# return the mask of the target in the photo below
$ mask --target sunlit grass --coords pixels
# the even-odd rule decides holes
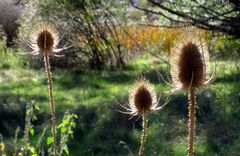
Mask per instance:
[[[168,65],[157,59],[151,56],[144,56],[133,61],[129,62],[127,68],[121,71],[117,70],[110,71],[108,70],[63,70],[55,69],[53,72],[54,77],[53,79],[54,83],[53,87],[57,113],[62,114],[66,109],[75,110],[80,109],[79,115],[84,114],[80,119],[80,128],[85,136],[78,136],[83,139],[80,141],[73,140],[70,144],[72,151],[79,152],[77,149],[81,147],[82,153],[89,154],[93,151],[99,148],[102,150],[102,156],[110,151],[105,146],[111,142],[112,148],[122,149],[122,154],[128,151],[118,144],[119,141],[125,141],[133,153],[137,153],[139,145],[139,136],[141,132],[141,126],[137,124],[140,120],[140,118],[127,119],[122,121],[122,125],[118,125],[117,129],[121,128],[125,129],[126,124],[132,123],[133,129],[126,130],[123,134],[117,133],[112,136],[105,144],[91,144],[98,137],[108,137],[103,134],[106,130],[111,133],[115,130],[113,126],[117,119],[121,121],[123,117],[116,117],[122,114],[117,112],[117,108],[118,102],[126,103],[129,86],[135,79],[143,75],[150,79],[156,89],[157,93],[169,91],[171,87],[158,78],[156,70],[169,78]],[[211,63],[211,69],[216,68],[216,79],[210,87],[204,87],[201,92],[197,95],[198,103],[198,111],[202,113],[202,108],[206,107],[210,112],[207,114],[201,114],[197,117],[197,126],[199,126],[196,136],[196,153],[199,155],[207,155],[214,152],[209,145],[208,137],[213,135],[211,129],[216,127],[215,122],[222,123],[233,129],[231,130],[237,133],[237,126],[232,126],[237,120],[239,110],[237,106],[238,101],[240,84],[238,80],[238,72],[237,63],[232,61],[216,61]],[[183,95],[177,94],[172,97],[171,102],[161,111],[155,114],[149,115],[148,139],[146,146],[146,155],[171,155],[175,156],[182,155],[186,155],[186,139],[187,132],[185,128],[187,116],[184,112],[187,107],[184,100],[188,100]],[[38,70],[18,67],[6,69],[0,70],[0,95],[14,96],[24,103],[29,104],[33,103],[41,108],[42,111],[47,112],[48,106],[48,94],[46,86],[47,80],[44,75],[45,74],[43,69]],[[217,139],[221,133],[219,131],[213,141],[222,143]],[[161,101],[165,102],[165,99],[168,94],[162,93],[163,96]],[[212,91],[211,97],[207,97],[207,91]],[[85,130],[86,126],[92,128],[91,131]],[[82,150],[90,147],[90,151]],[[220,69],[221,64],[225,65]],[[130,134],[124,138],[125,134]],[[82,109],[86,111],[81,112]],[[207,126],[214,126],[209,128]]]
[[[154,69],[154,64],[150,66],[150,59],[144,59],[142,60],[138,60],[129,65],[132,69],[124,71],[97,71],[91,70],[83,71],[79,71],[57,70],[53,71],[54,75],[53,79],[54,83],[54,94],[56,102],[56,107],[63,107],[60,105],[64,105],[64,107],[68,107],[73,109],[80,105],[92,105],[100,103],[105,103],[113,100],[119,96],[123,96],[127,94],[129,84],[131,84],[135,78],[139,77],[144,74],[148,75],[149,72],[151,78],[155,80],[155,85],[159,88],[157,77],[157,73],[154,71],[150,73],[153,69],[157,71],[157,69]],[[2,83],[0,85],[0,93],[11,94],[21,97],[27,102],[33,100],[31,99],[36,99],[36,104],[41,106],[46,105],[48,100],[47,97],[48,93],[45,87],[47,80],[44,76],[44,72],[42,68],[41,70],[26,69],[22,68],[18,69],[0,70]],[[159,65],[156,63],[155,68]]]
[[[54,93],[57,107],[61,107],[62,105],[73,108],[77,107],[79,105],[93,105],[99,103],[106,103],[107,101],[111,101],[118,96],[123,96],[127,94],[128,87],[134,79],[143,75],[148,76],[155,86],[158,93],[161,91],[168,91],[169,87],[167,84],[159,85],[159,80],[157,75],[157,71],[163,72],[165,73],[167,69],[167,65],[152,62],[152,58],[145,58],[130,62],[129,66],[131,69],[123,71],[80,71],[74,72],[66,70],[57,70],[53,71],[54,75],[53,82],[54,80]],[[37,98],[36,103],[41,106],[47,104],[47,91],[45,87],[46,79],[44,76],[44,72],[40,70],[26,69],[21,68],[19,69],[6,69],[0,71],[1,75],[0,79],[2,83],[0,85],[0,93],[11,94],[24,98],[26,101],[30,101],[35,98]],[[226,92],[218,92],[219,95],[228,93],[240,84],[236,81],[225,84],[220,81],[222,81],[232,74],[237,72],[234,62],[220,62],[212,63],[212,68],[224,63],[224,67],[219,72],[217,71],[217,76],[216,83],[213,83],[212,89],[219,90],[225,88]]]

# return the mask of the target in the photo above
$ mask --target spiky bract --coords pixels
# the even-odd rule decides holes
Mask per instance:
[[[179,36],[175,42],[173,48],[171,49],[171,53],[170,62],[171,68],[170,70],[172,78],[173,84],[173,92],[174,90],[183,89],[189,89],[190,87],[197,88],[198,88],[206,83],[208,79],[209,71],[209,54],[207,46],[204,38],[202,33],[190,31],[191,32],[186,32]]]
[[[151,85],[149,81],[144,78],[138,79],[140,80],[135,81],[131,88],[129,92],[129,102],[127,110],[131,115],[136,115],[143,112],[143,110],[147,112],[149,111],[153,111],[159,109],[157,106],[158,104],[157,98],[154,87]]]
[[[35,51],[43,53],[43,52],[48,53],[54,52],[55,50],[59,39],[58,34],[53,24],[48,23],[44,22],[40,23],[42,24],[37,25],[32,33],[30,40],[30,47]]]

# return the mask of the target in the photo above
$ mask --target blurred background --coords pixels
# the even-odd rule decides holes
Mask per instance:
[[[60,53],[65,56],[59,58],[51,57],[50,62],[52,66],[53,80],[53,91],[59,128],[58,129],[59,150],[63,148],[63,155],[84,155],[115,156],[136,155],[140,144],[141,126],[141,116],[130,118],[131,116],[120,113],[121,105],[128,103],[128,90],[133,81],[141,76],[148,78],[154,85],[158,94],[162,96],[159,105],[164,103],[169,95],[165,92],[170,91],[170,86],[157,76],[159,71],[166,80],[170,80],[169,65],[168,61],[171,47],[179,34],[183,33],[183,29],[190,26],[203,34],[207,41],[210,54],[211,73],[215,73],[216,80],[210,85],[197,91],[196,142],[196,155],[201,156],[205,155],[234,156],[240,155],[240,62],[240,4],[238,0],[193,0],[130,0],[23,0],[0,0],[0,95],[0,142],[4,142],[5,152],[9,155],[24,148],[27,140],[27,146],[33,147],[43,155],[47,155],[47,151],[51,146],[48,138],[51,134],[47,84],[42,56],[21,55],[19,54],[32,51],[28,46],[29,38],[36,24],[42,21],[47,21],[54,24],[61,38],[59,47],[74,46]],[[149,114],[148,135],[145,150],[145,155],[166,155],[172,156],[187,155],[187,98],[186,93],[181,91],[171,95],[171,101],[159,112]],[[77,115],[70,122],[65,116],[73,113]],[[61,144],[64,133],[68,140]]]

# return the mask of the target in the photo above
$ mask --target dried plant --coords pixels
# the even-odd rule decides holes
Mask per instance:
[[[52,132],[53,142],[52,146],[53,154],[56,155],[56,128],[56,123],[55,106],[53,96],[52,81],[52,77],[51,68],[49,60],[49,55],[53,55],[58,57],[63,55],[59,55],[58,53],[65,49],[69,48],[70,47],[58,48],[57,47],[58,43],[60,42],[58,34],[55,28],[52,24],[43,22],[35,27],[34,31],[32,33],[31,39],[29,43],[30,48],[34,51],[28,53],[28,54],[35,55],[43,55],[44,59],[45,70],[47,74],[48,82],[48,89],[50,105],[51,114],[52,128]]]
[[[144,78],[138,79],[140,80],[135,81],[131,88],[129,92],[129,108],[127,109],[129,112],[129,114],[133,115],[133,116],[138,114],[141,113],[152,111],[155,111],[161,108],[156,106],[158,106],[158,102],[156,93],[154,88],[150,83],[149,81]]]
[[[17,154],[18,144],[17,146],[18,137],[20,129],[18,126],[15,132],[14,143],[15,148],[14,146],[14,154],[12,155],[17,156]]]
[[[53,55],[57,57],[61,57],[63,55],[59,55],[58,53],[66,49],[70,47],[68,47],[58,48],[57,45],[59,44],[60,40],[59,36],[56,29],[55,29],[54,25],[47,22],[42,22],[44,23],[41,23],[34,28],[34,30],[31,35],[30,39],[29,46],[33,51],[27,53],[33,55],[37,55],[41,54],[45,56],[46,55]]]
[[[127,106],[128,107],[121,106],[127,111],[122,113],[128,114],[132,116],[136,116],[137,115],[142,114],[143,122],[142,124],[143,128],[141,139],[141,145],[139,151],[139,156],[142,156],[144,152],[144,148],[147,136],[147,113],[150,112],[160,110],[166,103],[163,106],[159,107],[158,106],[159,101],[157,98],[157,96],[154,88],[149,81],[144,78],[142,78],[134,82],[129,92],[129,102]]]
[[[195,124],[195,109],[196,105],[195,96],[195,91],[202,86],[206,85],[213,81],[213,75],[208,79],[209,71],[209,53],[207,47],[206,42],[202,34],[199,32],[188,31],[178,37],[171,51],[171,57],[170,59],[172,83],[172,92],[181,89],[185,89],[188,93],[188,97],[189,105],[188,109],[189,113],[188,130],[188,155],[191,156],[194,154],[194,146]]]

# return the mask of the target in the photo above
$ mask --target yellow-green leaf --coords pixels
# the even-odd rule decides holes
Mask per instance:
[[[1,151],[4,151],[5,148],[5,144],[4,143],[0,143],[0,147]]]
[[[30,129],[30,134],[33,136],[35,132],[33,128]]]
[[[49,145],[53,143],[53,137],[48,137],[47,140],[47,145]]]

